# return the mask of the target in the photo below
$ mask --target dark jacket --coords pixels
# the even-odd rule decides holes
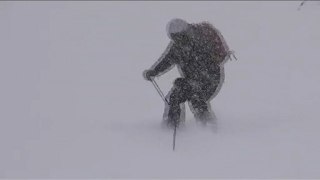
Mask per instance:
[[[170,69],[175,65],[177,65],[182,77],[197,83],[200,85],[203,84],[219,84],[221,77],[221,67],[228,55],[229,50],[223,38],[217,29],[216,29],[211,25],[207,23],[203,23],[199,24],[190,24],[187,30],[178,34],[174,34],[171,41],[168,46],[166,50],[159,60],[153,65],[152,69],[159,75],[165,72]]]

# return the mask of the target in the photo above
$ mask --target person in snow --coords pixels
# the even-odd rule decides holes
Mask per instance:
[[[154,77],[159,76],[168,71],[176,64],[182,77],[176,79],[173,84],[172,88],[166,97],[167,102],[163,118],[166,124],[170,126],[177,125],[184,120],[185,114],[184,107],[184,103],[188,102],[191,110],[197,120],[206,124],[209,122],[215,122],[215,116],[210,106],[210,100],[217,94],[220,89],[224,79],[224,73],[223,66],[226,60],[230,58],[230,51],[219,31],[210,24],[206,22],[202,22],[198,24],[191,24],[181,19],[172,19],[167,25],[167,34],[171,40],[166,50],[157,62],[149,69],[144,72],[144,78],[147,80],[152,81]]]

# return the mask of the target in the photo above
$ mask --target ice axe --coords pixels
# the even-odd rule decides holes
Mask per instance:
[[[165,97],[163,93],[158,85],[153,78],[152,80],[151,78],[151,81],[158,93],[166,104],[169,105],[169,103],[167,99]],[[174,125],[173,141],[173,152],[175,149],[175,142],[176,136],[177,122],[175,122]]]

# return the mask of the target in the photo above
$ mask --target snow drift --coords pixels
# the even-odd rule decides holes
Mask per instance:
[[[0,178],[94,178],[98,177],[117,178],[300,178],[320,178],[320,156],[319,125],[320,87],[319,80],[320,56],[318,52],[320,47],[319,5],[315,2],[307,2],[301,10],[297,11],[300,2],[0,2],[0,78],[1,82],[0,97]],[[238,60],[229,62],[225,66],[225,82],[220,92],[211,104],[218,118],[219,129],[217,133],[197,125],[188,110],[186,126],[178,131],[175,153],[171,150],[172,132],[160,127],[164,104],[150,83],[143,79],[142,72],[158,59],[169,41],[165,31],[166,22],[175,17],[182,18],[190,22],[209,21],[222,32],[231,49],[235,50]],[[178,74],[174,69],[158,79],[160,87],[167,93]]]

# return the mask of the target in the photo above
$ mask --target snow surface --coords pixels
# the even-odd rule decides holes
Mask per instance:
[[[0,177],[5,178],[172,178],[320,178],[320,121],[319,117],[320,95],[319,71],[320,67],[320,6],[318,2],[308,2],[298,11],[299,2],[157,2],[67,2],[0,2],[0,158]],[[228,62],[225,66],[226,75],[224,84],[219,94],[211,103],[219,121],[218,133],[197,125],[188,109],[186,126],[177,132],[176,152],[172,151],[172,131],[160,127],[164,104],[151,83],[143,79],[142,72],[153,64],[161,55],[169,41],[165,31],[166,23],[173,18],[181,18],[190,22],[211,21],[223,34],[231,49],[235,50],[238,61]],[[178,73],[176,68],[156,80],[167,93]]]

